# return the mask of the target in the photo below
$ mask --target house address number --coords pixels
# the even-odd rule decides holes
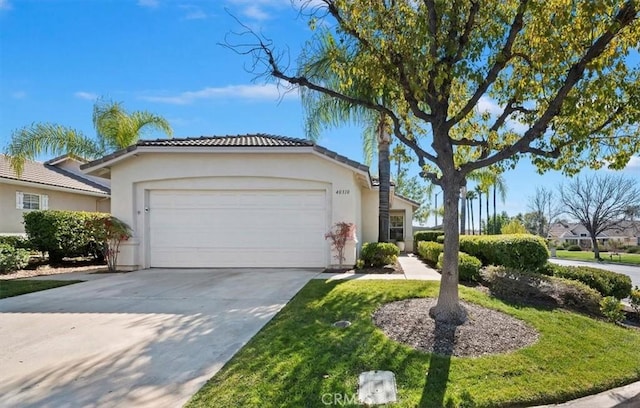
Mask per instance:
[[[336,190],[336,194],[339,195],[346,195],[350,194],[350,190],[348,189],[338,189],[340,190]]]

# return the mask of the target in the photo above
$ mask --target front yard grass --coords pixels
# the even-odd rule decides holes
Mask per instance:
[[[396,376],[399,402],[393,407],[486,406],[520,406],[565,401],[640,380],[640,332],[562,310],[542,310],[530,307],[510,305],[466,287],[460,287],[461,297],[467,301],[504,312],[528,323],[540,332],[540,339],[532,346],[507,354],[470,358],[459,358],[419,352],[389,339],[372,322],[371,315],[382,304],[400,299],[437,296],[439,282],[409,281],[358,281],[336,282],[312,281],[190,400],[186,407],[319,407],[357,403],[357,379],[360,372],[372,370],[392,370]],[[331,324],[345,318],[353,323],[349,328],[335,328]]]
[[[33,292],[40,291],[62,286],[83,282],[84,281],[78,280],[59,281],[51,280],[0,280],[0,299],[10,297],[17,296]]]
[[[614,255],[610,257],[610,252],[601,252],[600,255],[603,261],[614,263],[622,263],[640,265],[640,254],[635,254],[620,252],[620,256]],[[591,262],[599,262],[594,257],[593,251],[578,251],[556,250],[556,257],[560,259],[577,260]]]

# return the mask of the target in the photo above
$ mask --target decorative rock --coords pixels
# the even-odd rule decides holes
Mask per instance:
[[[334,327],[343,328],[349,327],[351,324],[351,322],[345,320],[341,320],[334,323],[333,324]]]

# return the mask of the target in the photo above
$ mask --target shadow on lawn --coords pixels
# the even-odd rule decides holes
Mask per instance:
[[[445,402],[445,396],[449,375],[451,363],[451,357],[454,351],[456,326],[442,323],[436,321],[435,332],[435,340],[434,349],[442,350],[443,354],[432,353],[430,357],[428,372],[426,381],[421,399],[418,406],[423,408],[432,407],[450,407],[459,406],[472,407],[476,405],[468,392],[463,392],[461,396],[462,401],[454,401],[449,397]]]

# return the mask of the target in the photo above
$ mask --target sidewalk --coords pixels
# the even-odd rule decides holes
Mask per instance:
[[[428,266],[421,261],[413,254],[402,254],[397,258],[403,270],[404,274],[366,274],[349,272],[332,274],[330,273],[320,273],[312,279],[329,280],[351,280],[355,279],[364,280],[427,280],[440,281],[440,275],[436,270]]]

